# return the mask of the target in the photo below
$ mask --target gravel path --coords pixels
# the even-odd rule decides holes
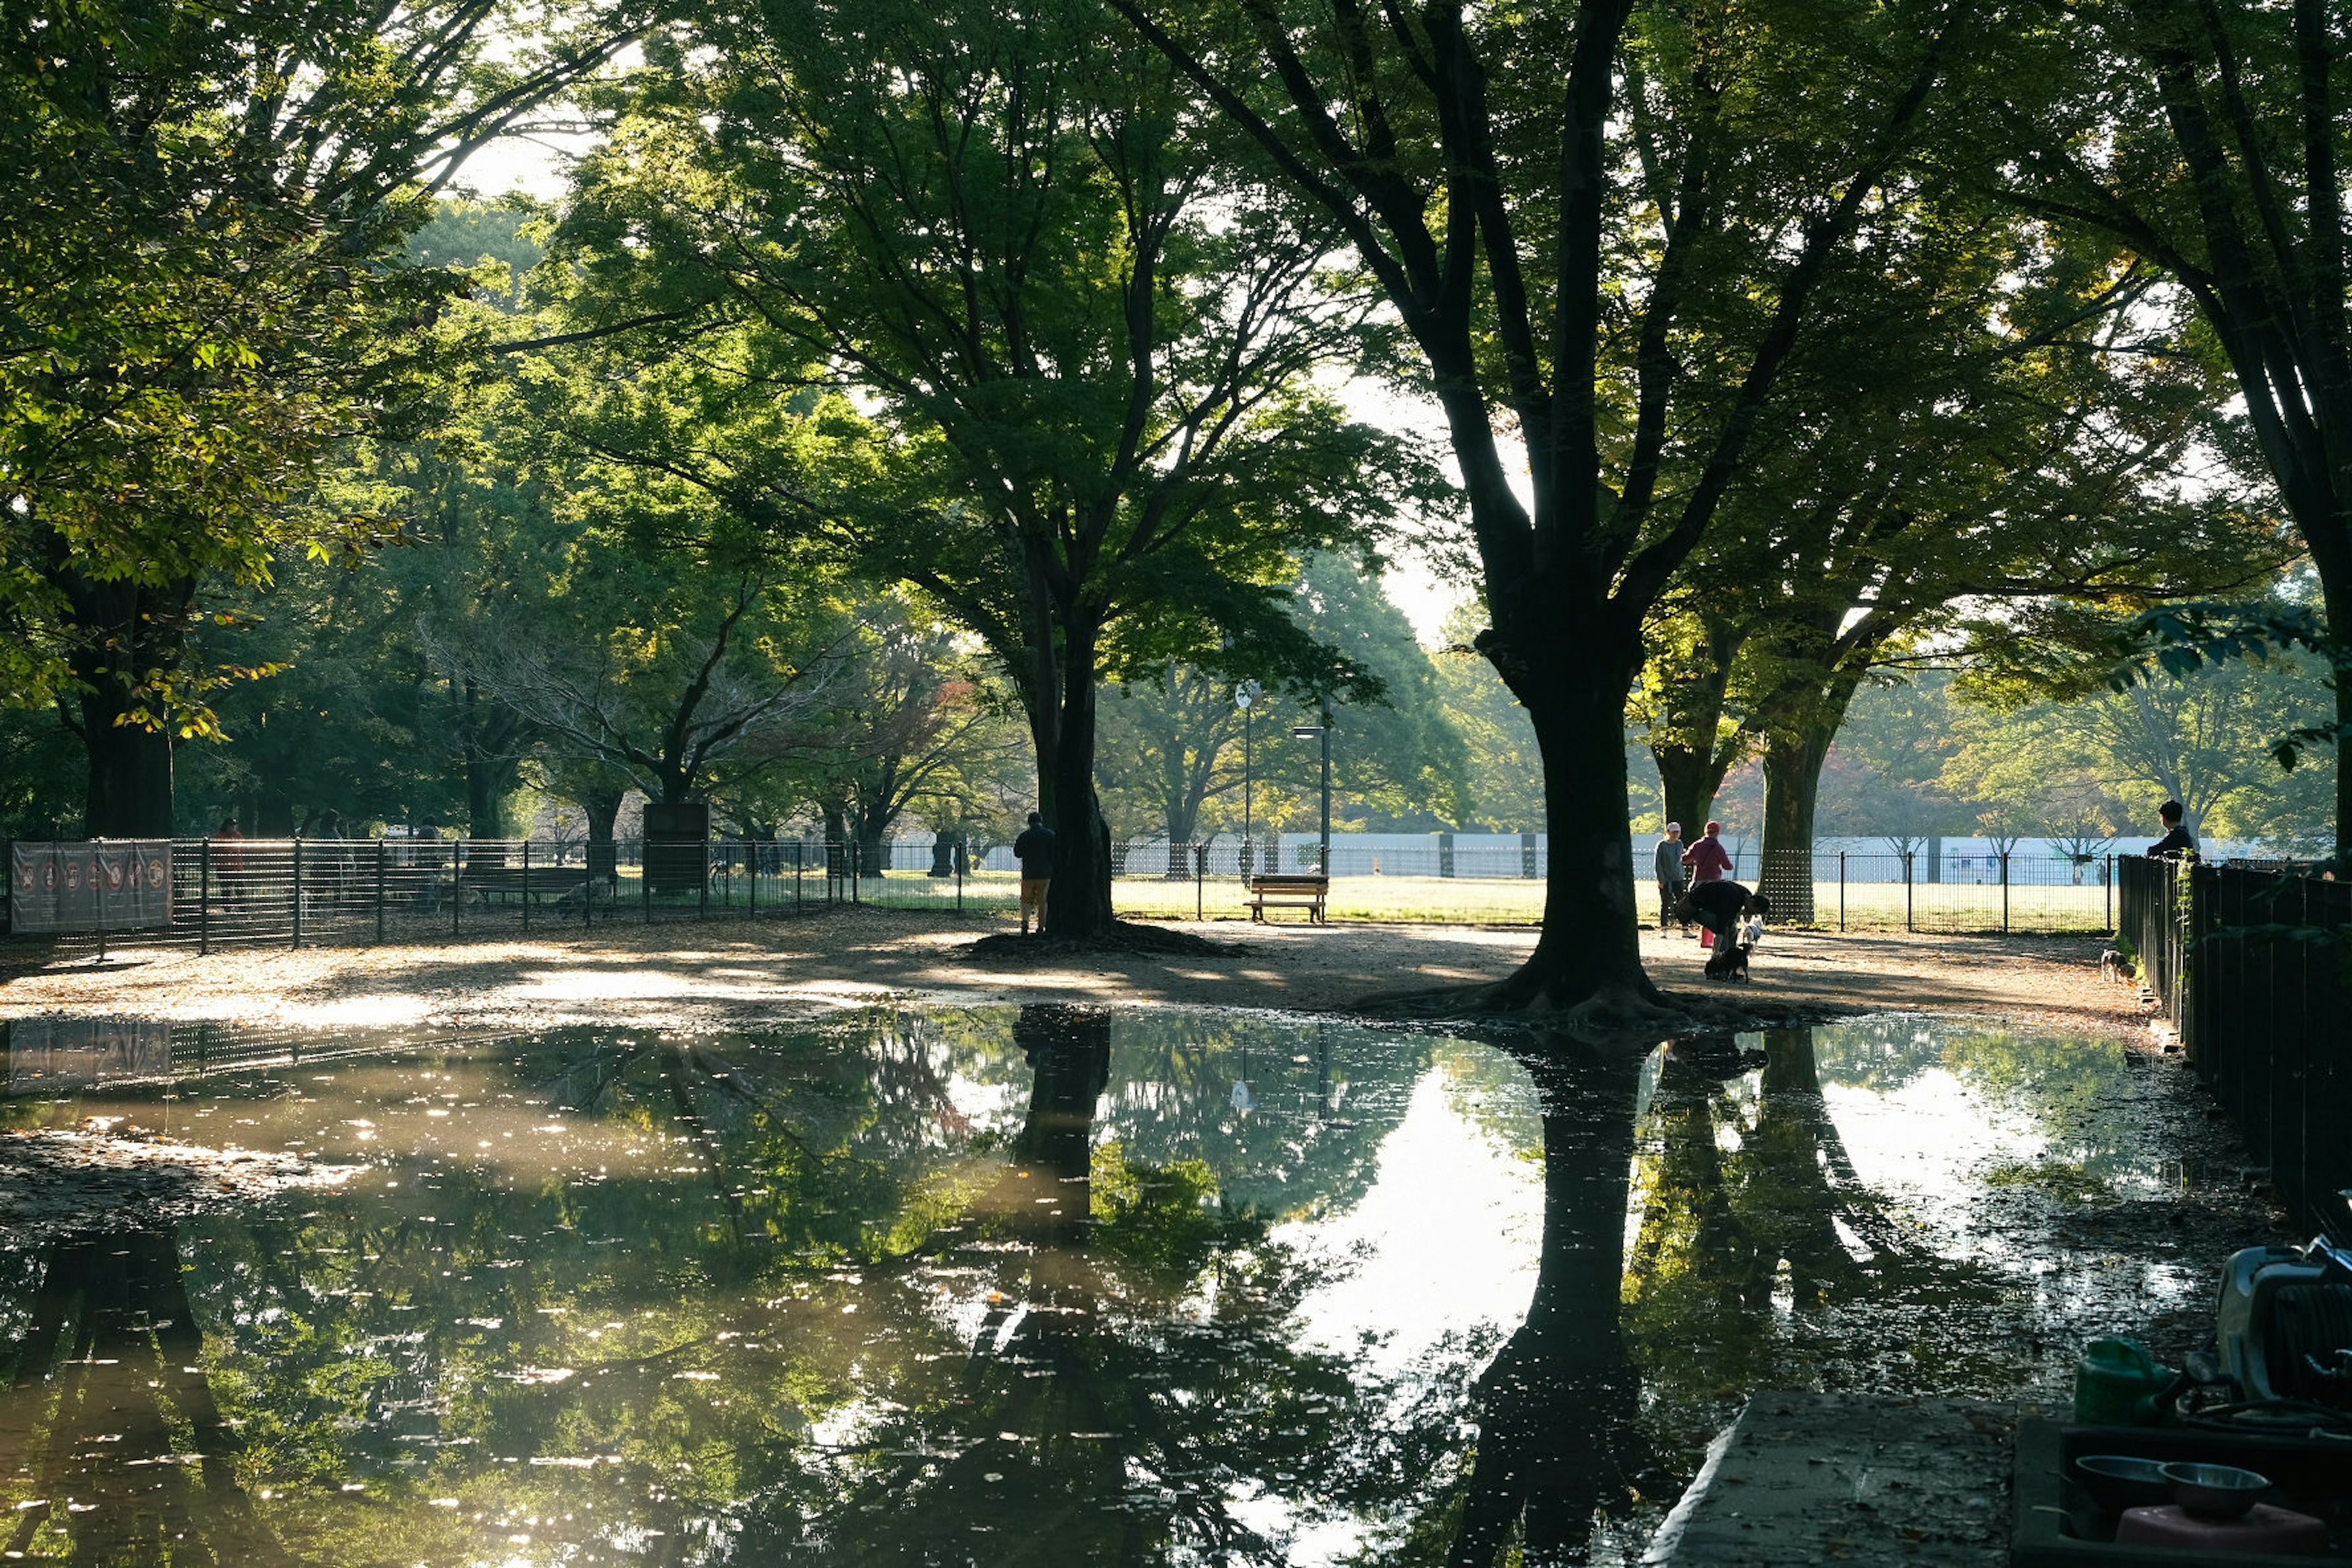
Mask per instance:
[[[1079,1001],[1346,1012],[1368,995],[1493,980],[1511,973],[1534,944],[1532,931],[1433,926],[1175,923],[1219,947],[1206,955],[971,953],[974,938],[1006,927],[1004,921],[842,907],[787,921],[604,928],[591,937],[372,948],[251,949],[199,956],[190,950],[146,950],[0,979],[0,1017],[69,1013],[323,1026],[514,1026],[591,1021],[680,1028],[709,1027],[897,996],[961,1002]],[[1999,1015],[2071,1032],[2143,1036],[2146,1013],[2134,992],[2101,978],[2096,939],[1770,932],[1758,953],[1749,987],[1717,986],[1702,979],[1696,942],[1645,932],[1644,957],[1663,988],[1771,1013],[1908,1010]]]

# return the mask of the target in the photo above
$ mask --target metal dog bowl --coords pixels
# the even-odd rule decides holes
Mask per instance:
[[[2239,1518],[2250,1510],[2259,1495],[2272,1486],[2269,1479],[2260,1473],[2236,1467],[2197,1463],[2170,1463],[2161,1466],[2162,1476],[2171,1484],[2173,1500],[2188,1512],[2204,1519],[2221,1520]]]
[[[2074,1460],[2075,1478],[2102,1510],[2117,1515],[2130,1508],[2163,1504],[2172,1496],[2167,1466],[2159,1461],[2136,1457],[2114,1455],[2084,1455]]]

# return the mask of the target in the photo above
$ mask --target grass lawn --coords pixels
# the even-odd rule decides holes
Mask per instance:
[[[1892,883],[1818,881],[1813,921],[1804,923],[1826,929],[1954,931],[2084,932],[2112,929],[2110,890],[2098,885],[2014,885],[2008,889],[2005,922],[2002,889],[1995,882]],[[1541,916],[1545,884],[1537,879],[1364,875],[1336,878],[1327,900],[1334,921],[1537,924]],[[1246,920],[1247,889],[1237,876],[1215,876],[1202,883],[1150,877],[1120,877],[1113,885],[1114,907],[1122,914],[1144,918]],[[858,896],[867,903],[907,908],[961,908],[968,912],[1012,912],[1018,908],[1018,879],[1010,873],[977,873],[958,883],[912,871],[862,879]],[[1644,920],[1654,916],[1653,891],[1645,885],[1636,891]],[[790,878],[762,887],[763,904],[779,890],[790,900]],[[823,898],[823,881],[812,877],[803,885],[803,897]],[[1268,918],[1303,921],[1304,910],[1285,908]],[[738,878],[732,903],[743,905],[747,890]]]

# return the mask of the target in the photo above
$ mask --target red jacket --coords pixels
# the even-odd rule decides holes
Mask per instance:
[[[1704,837],[1695,842],[1682,858],[1684,865],[1693,868],[1695,883],[1717,880],[1727,877],[1732,869],[1731,858],[1717,837]]]

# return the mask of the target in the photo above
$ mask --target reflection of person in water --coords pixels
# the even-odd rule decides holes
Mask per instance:
[[[1936,1258],[1857,1174],[1823,1094],[1810,1029],[1768,1030],[1755,1084],[1725,1093],[1729,1059],[1723,1044],[1678,1041],[1664,1055],[1643,1124],[1641,1158],[1643,1206],[1627,1271],[1628,1312],[1653,1403],[1714,1399],[1716,1389],[1789,1375],[1771,1364],[1786,1349],[1779,1311],[1875,1300],[1933,1303],[1938,1310],[1993,1299],[1991,1278],[1979,1264]],[[1738,1058],[1740,1072],[1759,1062],[1759,1052]],[[1693,1342],[1693,1325],[1703,1325],[1704,1342]]]
[[[1013,1036],[1034,1072],[1027,1117],[1012,1147],[1019,1166],[1009,1176],[1019,1195],[1010,1194],[1006,1213],[1045,1228],[1054,1239],[1083,1242],[1091,1205],[1092,1133],[1097,1107],[1108,1078],[1110,1015],[1106,1009],[1048,1005],[1024,1005],[1016,1017]],[[1038,1193],[1036,1182],[1057,1184],[1052,1193]]]
[[[1685,1037],[1670,1041],[1664,1050],[1664,1064],[1690,1072],[1709,1082],[1722,1082],[1766,1063],[1766,1053],[1759,1050],[1741,1051],[1736,1035],[1725,1031]]]

